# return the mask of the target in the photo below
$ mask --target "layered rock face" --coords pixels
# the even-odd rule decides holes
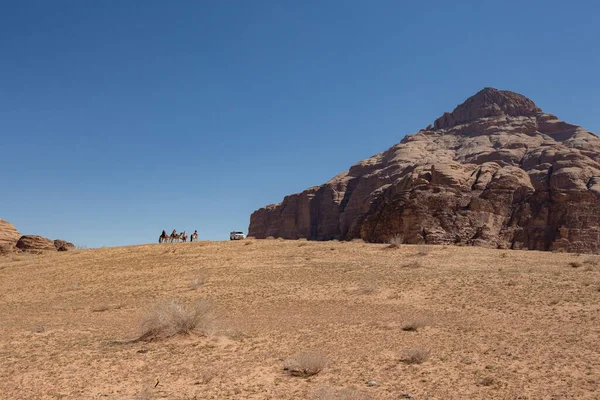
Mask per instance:
[[[0,245],[13,246],[16,244],[21,235],[11,223],[7,221],[0,219]]]
[[[44,237],[36,235],[25,235],[20,238],[16,245],[17,248],[23,251],[37,252],[46,251],[58,251],[53,241]]]
[[[48,251],[65,251],[74,250],[75,248],[74,244],[63,240],[58,239],[53,241],[43,237],[35,235],[21,235],[11,223],[0,219],[0,255],[10,254],[19,251],[25,251],[34,253],[38,253]]]
[[[400,143],[381,153],[360,162],[321,186],[310,188],[301,193],[286,196],[282,203],[264,207],[251,214],[249,235],[259,238],[271,236],[293,239],[300,238],[320,240],[361,238],[370,242],[384,242],[394,237],[402,238],[405,243],[466,244],[497,248],[553,250],[600,253],[600,138],[580,127],[562,121],[553,115],[542,112],[532,101],[517,93],[486,88],[462,103],[451,113],[446,113],[425,129],[404,138]]]

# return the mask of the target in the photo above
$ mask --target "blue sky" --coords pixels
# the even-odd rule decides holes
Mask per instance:
[[[13,222],[22,233],[62,238],[91,247],[155,242],[161,230],[198,230],[202,239],[225,240],[230,230],[247,230],[252,210],[281,201],[284,196],[324,182],[354,163],[384,150],[429,123],[487,85],[525,94],[546,111],[598,133],[600,129],[600,45],[600,6],[591,1],[473,1],[463,5],[445,1],[412,2],[392,1],[118,1],[64,0],[8,2],[0,0],[0,144],[3,175],[0,181],[0,218]]]

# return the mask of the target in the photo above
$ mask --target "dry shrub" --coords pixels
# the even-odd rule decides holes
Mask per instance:
[[[92,312],[104,312],[110,310],[117,310],[122,308],[126,306],[126,304],[124,303],[120,303],[112,305],[104,303],[101,303],[96,306],[92,308]]]
[[[67,310],[68,306],[67,304],[63,303],[59,303],[52,306],[53,311],[54,310],[58,310],[62,311]]]
[[[320,352],[302,352],[291,358],[286,359],[284,362],[284,370],[294,376],[307,377],[315,375],[322,371],[328,363],[326,356]]]
[[[363,285],[356,289],[356,293],[358,294],[365,295],[373,294],[373,293],[377,292],[378,287],[375,283],[371,282]]]
[[[142,316],[140,327],[140,335],[137,340],[144,341],[149,341],[169,338],[178,335],[188,335],[194,333],[198,333],[204,335],[209,335],[212,331],[214,326],[215,318],[212,302],[208,300],[199,300],[188,306],[171,300],[157,302],[147,310]]]
[[[407,263],[403,265],[402,264],[402,268],[413,269],[421,268],[424,266],[418,261],[414,261],[412,262]]]
[[[196,276],[196,278],[191,281],[189,285],[190,289],[193,290],[197,289],[207,283],[209,279],[209,275],[205,273],[201,273]]]
[[[244,245],[246,246],[251,245],[252,245],[252,241],[245,241]]]
[[[503,259],[508,257],[508,254],[504,252],[500,254],[500,258],[504,258]]]
[[[600,256],[589,256],[582,262],[585,264],[596,266],[596,265],[600,264]]]
[[[556,305],[560,303],[560,298],[556,297],[550,300],[548,304],[551,306],[552,306]]]
[[[423,245],[419,245],[417,249],[417,254],[421,256],[425,256],[429,254],[431,250],[431,248],[427,246]]]
[[[140,392],[132,399],[137,400],[152,400],[156,398],[155,394],[153,393],[151,389],[147,388],[140,390]]]
[[[404,363],[409,364],[420,364],[426,360],[427,360],[429,356],[429,352],[421,348],[408,348],[410,349],[405,349],[402,353],[400,360]]]
[[[584,265],[585,263],[584,271],[588,272],[593,271],[596,266],[600,263],[600,257],[598,256],[588,256],[583,262]]]
[[[403,331],[416,331],[421,328],[425,327],[428,323],[428,319],[420,317],[419,317],[408,319],[402,323],[401,327]]]
[[[573,268],[578,268],[582,266],[583,265],[579,262],[575,261],[574,262],[570,262],[568,265]]]
[[[242,341],[246,340],[249,336],[245,333],[241,331],[233,330],[228,330],[223,332],[223,335],[228,338],[234,341]]]
[[[495,382],[494,378],[490,376],[486,376],[480,379],[479,378],[478,384],[482,386],[492,386]]]
[[[195,383],[196,384],[202,384],[204,385],[209,383],[218,375],[216,370],[214,369],[202,369],[198,374],[198,378]]]
[[[396,245],[398,246],[404,243],[404,239],[403,235],[399,234],[397,234],[393,236],[388,240],[387,239],[386,243],[392,245]]]
[[[367,400],[367,397],[359,392],[354,388],[337,389],[330,387],[322,387],[314,391],[311,398],[315,400]]]

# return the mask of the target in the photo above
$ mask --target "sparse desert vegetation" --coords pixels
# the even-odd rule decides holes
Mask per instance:
[[[422,348],[408,348],[403,351],[401,356],[400,361],[407,364],[421,364],[429,358],[429,352]]]
[[[197,274],[195,278],[190,282],[189,286],[191,290],[195,290],[206,284],[209,280],[209,276],[205,273],[199,273],[201,274]]]
[[[143,313],[140,324],[140,336],[135,340],[146,341],[169,338],[177,335],[189,335],[193,333],[208,335],[213,331],[215,320],[214,310],[212,302],[204,299],[199,299],[188,305],[172,300],[163,300],[154,304]]]
[[[367,400],[370,398],[367,393],[362,393],[355,388],[348,388],[338,389],[326,386],[325,387],[321,387],[315,390],[310,398],[310,399],[315,400]]]
[[[308,352],[302,352],[292,357],[285,360],[284,365],[284,370],[290,374],[296,376],[305,377],[309,377],[317,374],[323,370],[327,364],[327,358],[323,353],[315,351]]]
[[[202,242],[95,249],[47,254],[0,257],[0,397],[8,399],[65,399],[98,398],[129,400],[136,398],[169,399],[397,399],[409,394],[414,399],[597,399],[600,352],[596,343],[600,333],[600,272],[594,256],[547,252],[494,250],[470,247],[428,246],[427,255],[420,255],[419,246],[403,244],[392,251],[385,250],[388,244],[267,240],[231,242]],[[303,349],[313,349],[309,354],[323,356],[302,358]],[[568,267],[574,261],[582,267]]]
[[[416,331],[424,327],[428,324],[428,320],[426,318],[422,317],[414,317],[404,320],[401,327],[403,331]]]
[[[390,249],[395,249],[400,247],[404,240],[403,236],[399,234],[397,234],[391,237],[386,243],[390,245],[386,247]]]

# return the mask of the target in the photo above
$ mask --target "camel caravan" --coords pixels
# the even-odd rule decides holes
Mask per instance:
[[[159,243],[170,243],[183,241],[181,242],[187,242],[188,236],[186,232],[177,233],[175,228],[169,236],[164,229],[159,237]],[[198,234],[196,229],[190,237],[190,243],[198,239]]]

